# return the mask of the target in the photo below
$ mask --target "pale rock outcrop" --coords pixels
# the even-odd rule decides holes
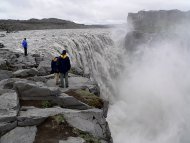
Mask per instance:
[[[22,69],[14,72],[13,75],[15,77],[21,77],[19,78],[29,77],[36,76],[38,74],[38,70],[36,68],[33,68],[29,69]]]
[[[17,95],[16,92],[8,92],[6,93],[2,93],[4,94],[0,95],[0,136],[10,130],[16,127],[17,125],[17,116],[19,109],[19,100]]]
[[[34,142],[37,130],[36,126],[31,126],[33,127],[17,127],[6,134],[0,138],[0,142],[3,143],[32,143]]]
[[[38,67],[37,68],[39,72],[39,75],[49,75],[51,71],[51,59],[47,59],[45,60],[40,62]]]
[[[19,82],[15,82],[14,86],[18,94],[21,99],[25,99],[34,97],[38,98],[43,97],[45,98],[51,96],[58,96],[60,92],[59,89],[60,88],[54,87],[48,87],[44,85],[44,84],[40,82],[34,83],[30,83],[27,81],[28,82],[21,81],[17,81]]]
[[[0,70],[0,81],[4,79],[7,79],[12,77],[13,75],[14,74],[10,71],[6,70]]]
[[[14,121],[16,118],[19,108],[19,99],[16,93],[17,92],[8,92],[10,93],[5,93],[1,95],[0,96],[0,122]]]
[[[47,117],[56,115],[60,114],[63,115],[67,122],[72,126],[78,129],[92,134],[94,137],[106,140],[111,140],[111,134],[110,134],[108,125],[104,117],[103,118],[103,114],[102,110],[97,109],[81,110],[82,111],[78,110],[65,109],[58,107],[42,109],[31,107],[32,108],[27,108],[21,109],[24,111],[20,111],[18,118],[18,125],[21,126],[28,126],[37,125],[43,122]]]

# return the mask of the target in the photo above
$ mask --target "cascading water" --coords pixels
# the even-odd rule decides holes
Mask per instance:
[[[118,35],[117,36],[113,35],[110,29],[84,29],[80,30],[74,29],[74,30],[68,29],[70,30],[48,30],[26,31],[22,31],[18,33],[12,33],[1,39],[8,49],[23,52],[23,50],[20,43],[25,36],[28,41],[29,47],[28,49],[29,53],[38,54],[49,58],[50,62],[53,56],[59,56],[63,49],[67,50],[70,57],[72,63],[72,67],[80,73],[91,77],[91,79],[98,83],[101,91],[101,95],[107,100],[109,100],[108,98],[112,97],[114,84],[113,80],[117,75],[119,70],[120,64],[120,57],[118,56],[121,52],[119,46],[115,46],[115,42],[111,39],[111,35],[115,37],[112,39],[120,39]]]
[[[115,102],[110,106],[108,116],[114,143],[189,143],[190,139],[189,135],[190,131],[190,86],[190,43],[189,41],[190,31],[186,29],[187,25],[185,23],[184,25],[180,25],[171,31],[167,31],[160,33],[152,33],[148,34],[135,31],[133,32],[129,32],[126,37],[126,50],[124,58],[123,56],[124,69],[117,81],[117,94]]]

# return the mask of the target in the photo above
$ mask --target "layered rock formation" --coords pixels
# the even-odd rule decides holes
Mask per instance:
[[[97,142],[105,142],[109,143],[112,142],[111,135],[105,117],[106,116],[104,102],[98,95],[99,91],[97,85],[88,78],[87,78],[69,73],[69,79],[70,87],[66,89],[60,88],[55,85],[54,76],[49,74],[49,69],[45,67],[43,69],[44,64],[40,65],[40,63],[45,62],[46,58],[30,54],[26,57],[20,53],[12,52],[6,49],[2,49],[0,52],[1,61],[0,66],[1,70],[0,75],[0,141],[2,143],[39,143],[52,142],[50,143],[58,142],[62,143],[73,142]]]
[[[162,32],[175,29],[177,25],[187,23],[187,25],[190,21],[190,11],[184,12],[177,10],[161,10],[159,11],[140,11],[137,13],[129,13],[128,16],[127,20],[130,27],[137,31],[139,31],[147,33]]]
[[[127,50],[128,51],[133,52],[137,50],[137,48],[142,47],[153,47],[155,43],[159,42],[164,44],[169,42],[173,43],[173,45],[179,45],[183,43],[182,47],[183,46],[187,46],[188,48],[188,43],[187,43],[189,35],[189,32],[186,30],[190,28],[190,11],[184,12],[177,10],[171,10],[167,11],[165,10],[162,10],[158,11],[140,11],[137,13],[129,13],[128,18],[128,25],[131,29],[130,30],[127,34],[125,40],[125,46]]]

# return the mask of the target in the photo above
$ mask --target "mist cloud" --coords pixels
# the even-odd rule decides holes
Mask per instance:
[[[128,12],[136,12],[140,10],[146,10],[171,9],[190,10],[190,1],[184,0],[175,0],[171,1],[159,0],[155,0],[151,1],[147,0],[132,0],[134,1],[126,0],[0,0],[0,19],[19,19],[42,18],[48,18],[52,17],[64,19],[74,21],[79,23],[94,24],[122,23],[126,22]]]

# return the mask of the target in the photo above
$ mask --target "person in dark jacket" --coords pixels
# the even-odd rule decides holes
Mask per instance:
[[[53,74],[54,72],[56,83],[57,86],[59,82],[59,75],[58,62],[58,57],[56,57],[52,59],[51,64],[51,70],[52,68],[51,73]]]
[[[68,71],[69,71],[71,67],[70,62],[70,60],[66,53],[66,49],[65,51],[64,49],[61,55],[58,59],[58,67],[60,74],[60,76],[61,86],[59,86],[63,88],[66,87],[66,89],[69,85],[68,80]],[[65,81],[65,86],[64,83],[64,79]]]
[[[24,53],[26,57],[27,55],[27,51],[28,45],[25,37],[24,40],[22,42],[22,46],[24,49]]]

